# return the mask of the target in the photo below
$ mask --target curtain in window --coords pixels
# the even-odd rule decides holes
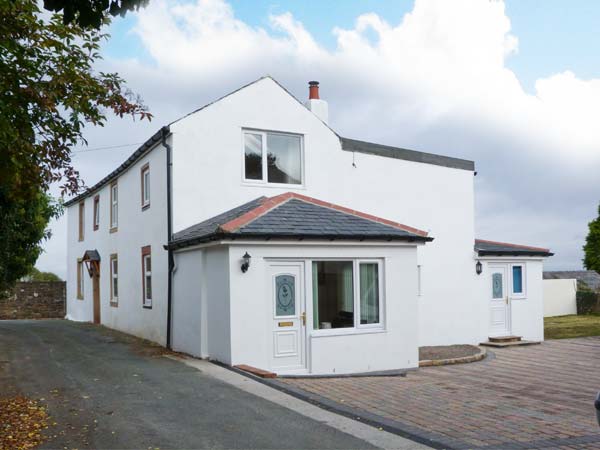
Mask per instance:
[[[313,308],[312,312],[313,316],[313,329],[319,329],[319,313],[318,290],[318,269],[317,262],[312,262],[312,284],[313,304]]]
[[[352,263],[348,263],[343,265],[342,272],[342,288],[341,297],[342,301],[341,310],[347,312],[354,312],[353,287],[353,267]]]
[[[360,264],[360,324],[366,324],[379,323],[379,297],[378,270],[378,264]]]

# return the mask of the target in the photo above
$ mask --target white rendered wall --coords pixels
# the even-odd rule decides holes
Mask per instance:
[[[174,147],[173,189],[174,207],[174,230],[178,231],[257,197],[272,196],[288,191],[294,191],[429,231],[435,240],[418,251],[418,262],[422,267],[423,294],[419,299],[419,345],[475,343],[479,340],[479,324],[483,318],[474,313],[476,298],[473,287],[475,283],[472,254],[474,234],[473,172],[358,153],[343,151],[337,136],[309,111],[268,77],[171,125]],[[305,184],[301,187],[288,186],[276,187],[244,183],[242,177],[243,163],[242,128],[299,133],[304,136]]]
[[[227,247],[210,247],[204,250],[205,254],[206,306],[206,337],[206,356],[228,364],[232,364],[232,350],[231,345],[232,339],[230,331],[231,325],[231,308],[230,295],[231,283],[229,270],[230,258]]]
[[[67,317],[73,320],[88,321],[93,320],[92,281],[85,270],[84,285],[84,300],[76,299],[77,285],[77,258],[82,257],[85,251],[97,249],[101,257],[100,280],[101,324],[165,345],[166,341],[167,303],[167,253],[162,247],[167,243],[166,184],[166,152],[160,145],[119,176],[118,231],[110,233],[110,186],[106,185],[98,191],[85,199],[85,232],[83,242],[78,242],[78,203],[67,208],[68,233],[67,254]],[[142,281],[141,248],[151,244],[153,305],[152,309],[142,308]],[[119,290],[118,307],[110,306],[110,256],[113,252],[118,254],[119,277]],[[147,162],[150,166],[151,203],[149,208],[143,211],[141,207],[141,188],[140,169]],[[98,230],[93,231],[93,198],[98,192],[100,196],[100,224]]]
[[[490,317],[491,285],[489,264],[508,264],[508,271],[510,272],[510,264],[520,264],[524,266],[525,272],[524,276],[525,282],[525,295],[521,297],[510,296],[510,326],[512,335],[520,336],[526,340],[542,341],[544,337],[543,308],[543,294],[542,281],[543,263],[542,259],[524,258],[493,258],[479,258],[483,265],[483,273],[477,277],[475,293],[477,298],[474,308],[473,314],[483,318],[478,324],[479,330],[479,342],[486,342],[490,334]],[[507,281],[507,290],[511,293],[510,276]],[[473,260],[473,272],[476,264]]]
[[[544,317],[548,317],[577,314],[576,300],[577,284],[577,279],[545,279],[543,282]]]
[[[203,251],[177,252],[174,256],[176,269],[173,275],[172,300],[172,346],[173,350],[185,353],[202,358],[202,324],[204,317],[202,305],[202,290],[205,285],[203,267]]]
[[[271,360],[270,356],[273,352],[273,326],[272,299],[266,273],[269,260],[305,260],[306,301],[308,345],[307,360],[309,371],[314,374],[352,373],[418,367],[418,324],[416,258],[416,246],[384,246],[328,244],[312,245],[305,243],[298,245],[285,245],[273,243],[268,245],[236,244],[229,246],[231,321],[231,361],[225,361],[234,364],[248,364],[256,367],[270,369]],[[342,334],[335,336],[318,336],[312,329],[312,309],[311,266],[308,261],[322,258],[383,258],[384,306],[385,330],[374,333]],[[246,273],[240,271],[241,257],[246,251],[252,255],[252,265]],[[209,347],[213,337],[209,334]],[[216,301],[209,297],[209,302]]]

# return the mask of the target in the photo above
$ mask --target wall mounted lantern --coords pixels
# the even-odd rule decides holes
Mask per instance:
[[[250,267],[251,255],[247,254],[249,253],[247,251],[243,256],[242,258],[243,262],[241,266],[241,271],[244,273],[246,273],[249,267]]]
[[[477,275],[480,275],[482,272],[482,263],[479,261],[477,261],[476,266],[476,271]]]

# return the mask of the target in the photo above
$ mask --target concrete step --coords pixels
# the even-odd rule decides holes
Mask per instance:
[[[537,341],[517,340],[519,341],[497,342],[492,342],[490,341],[479,344],[482,346],[498,348],[503,348],[516,346],[533,345],[541,344],[541,341]]]
[[[516,342],[521,341],[522,338],[519,336],[509,335],[511,336],[502,336],[490,337],[488,338],[489,342],[501,343],[512,342]]]

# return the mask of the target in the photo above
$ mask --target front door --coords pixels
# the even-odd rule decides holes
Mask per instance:
[[[304,292],[304,266],[302,262],[271,262],[269,266],[268,277],[270,300],[270,320],[272,324],[272,341],[271,370],[277,373],[286,373],[301,372],[306,368],[305,351],[306,322]]]
[[[494,337],[511,335],[510,317],[511,319],[509,296],[507,290],[508,284],[507,280],[508,272],[508,265],[497,264],[499,265],[490,265],[490,271],[489,290],[491,298],[490,307],[490,336]]]

